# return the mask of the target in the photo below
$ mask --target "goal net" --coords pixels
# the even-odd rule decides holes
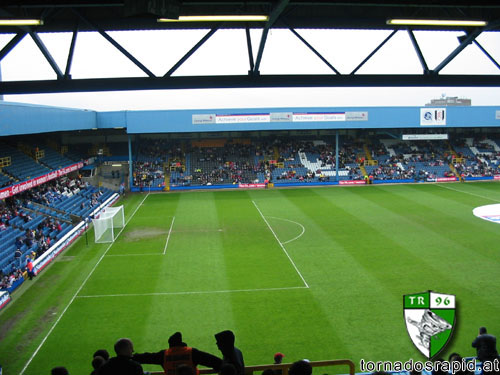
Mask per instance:
[[[118,207],[108,207],[103,210],[100,214],[98,218],[93,219],[94,230],[95,234],[95,243],[107,243],[114,242],[119,228],[123,228],[125,224],[124,219],[124,210],[122,205]]]

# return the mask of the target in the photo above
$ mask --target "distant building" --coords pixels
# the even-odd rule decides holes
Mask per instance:
[[[438,99],[431,99],[430,103],[425,104],[425,106],[471,106],[471,99],[454,97],[442,97]]]

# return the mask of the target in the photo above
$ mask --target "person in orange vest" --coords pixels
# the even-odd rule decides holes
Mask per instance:
[[[198,373],[197,365],[202,365],[213,369],[218,372],[222,365],[222,360],[219,358],[213,355],[188,346],[182,340],[182,335],[180,332],[176,332],[168,339],[169,347],[170,348],[161,350],[155,353],[149,353],[149,352],[134,354],[132,359],[142,364],[156,364],[162,366],[166,375],[175,375],[178,367],[182,365],[191,366],[197,375]]]
[[[34,269],[33,264],[31,258],[30,259],[29,255],[26,255],[26,267],[28,275],[30,280],[32,280],[35,275],[34,276],[33,267]]]

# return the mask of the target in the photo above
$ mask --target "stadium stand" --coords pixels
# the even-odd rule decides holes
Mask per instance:
[[[34,188],[7,199],[0,204],[0,278],[2,287],[7,288],[16,280],[20,270],[24,269],[24,263],[19,265],[14,255],[16,249],[20,249],[22,263],[28,254],[32,260],[49,249],[50,245],[60,239],[72,229],[75,223],[90,216],[95,209],[114,193],[110,189],[93,187],[84,183],[78,179],[71,179],[64,176],[60,178]]]
[[[3,167],[3,172],[8,174],[11,177],[19,181],[21,181],[45,174],[51,171],[49,168],[37,162],[32,158],[20,151],[7,145],[0,145],[0,157],[11,157],[11,165]]]
[[[495,141],[487,139],[478,142],[473,139],[455,139],[456,146],[443,142],[435,143],[428,141],[405,141],[375,137],[369,140],[360,140],[343,136],[339,153],[339,166],[335,165],[336,158],[334,145],[326,139],[297,140],[292,138],[280,139],[241,140],[205,140],[184,144],[161,141],[139,147],[140,153],[134,165],[134,186],[145,188],[150,187],[165,188],[165,181],[172,186],[198,186],[272,182],[277,185],[293,182],[306,183],[365,179],[387,181],[393,180],[422,181],[450,177],[492,176],[499,173],[500,159],[500,150]]]

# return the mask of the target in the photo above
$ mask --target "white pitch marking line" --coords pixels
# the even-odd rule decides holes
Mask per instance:
[[[171,224],[166,241],[163,253],[164,256],[166,253],[166,249],[167,251],[168,244],[172,230],[174,224],[175,218],[175,216],[173,216]]]
[[[57,325],[77,296],[91,276],[106,254],[114,243],[111,243],[107,248],[80,286],[71,299],[47,333],[35,351],[31,356],[21,371],[19,375],[23,375],[25,371],[46,341]],[[134,211],[123,227],[121,229],[117,235],[115,239],[119,237],[119,236],[144,202],[149,195],[148,193]]]
[[[295,287],[270,288],[252,289],[227,290],[207,291],[198,291],[176,292],[162,292],[154,293],[132,294],[121,294],[99,295],[89,295],[77,296],[77,298],[94,298],[117,297],[129,297],[152,296],[159,296],[182,295],[210,294],[236,293],[241,292],[251,292],[274,291],[286,290],[305,289],[309,288],[306,286],[299,286]]]
[[[294,238],[287,241],[283,242],[283,245],[287,244],[296,240],[300,238],[305,232],[305,227],[301,224],[297,222],[287,219],[284,218],[274,217],[269,216],[269,218],[285,221],[295,224],[301,227],[302,228],[302,232],[297,236]]]
[[[465,194],[467,194],[485,199],[490,200],[494,202],[500,202],[499,200],[496,200],[488,197],[473,193],[460,190],[452,188],[448,186],[446,186],[439,184],[435,184],[440,187]]]
[[[253,199],[252,202],[258,211],[264,221],[267,225],[270,230],[289,260],[302,280],[306,288],[310,288],[308,284],[297,267],[285,248],[283,244],[279,239],[272,228],[267,220],[264,216],[259,208]]]
[[[145,256],[164,255],[161,253],[144,253],[142,254],[109,254],[105,256],[108,257],[119,257],[136,256]]]

